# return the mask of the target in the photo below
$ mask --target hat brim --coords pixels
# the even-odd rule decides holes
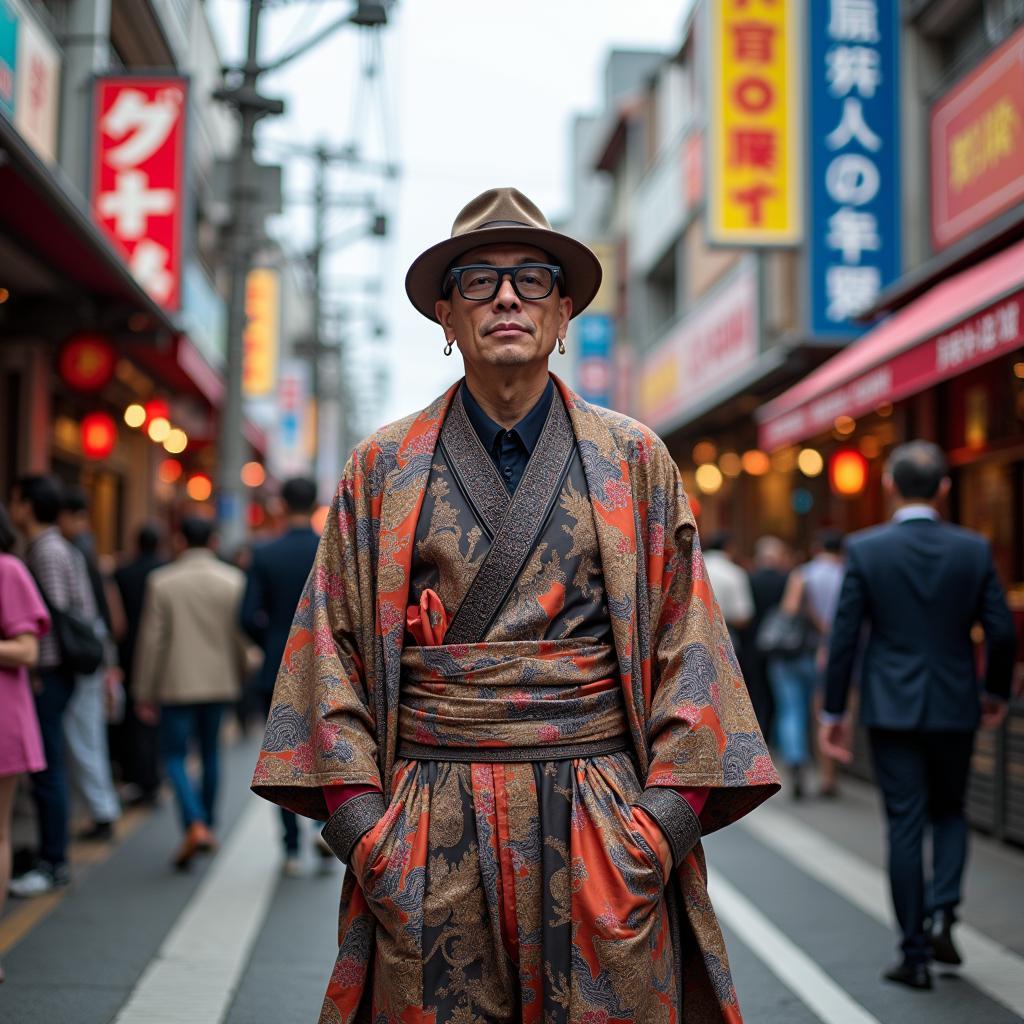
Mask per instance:
[[[428,319],[438,323],[434,306],[442,297],[443,277],[447,269],[461,254],[484,245],[516,243],[538,247],[546,251],[561,266],[565,283],[563,295],[571,298],[573,303],[572,318],[582,312],[595,297],[602,279],[602,269],[599,260],[589,247],[567,235],[551,230],[526,226],[502,225],[477,230],[447,239],[425,250],[410,266],[405,281],[407,295],[415,308]]]

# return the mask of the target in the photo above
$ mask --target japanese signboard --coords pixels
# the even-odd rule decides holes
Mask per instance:
[[[277,392],[277,430],[272,433],[272,457],[275,474],[283,478],[308,472],[312,462],[308,439],[314,419],[313,407],[310,397],[310,371],[307,363],[297,360],[286,360],[281,363]]]
[[[1024,292],[1019,292],[973,315],[940,335],[930,337],[869,369],[790,410],[765,420],[760,427],[759,444],[768,451],[803,440],[830,429],[838,416],[858,417],[886,402],[895,402],[1017,349],[1024,343]]]
[[[61,67],[60,53],[49,35],[29,15],[23,15],[18,27],[18,34],[14,121],[18,131],[40,157],[52,164],[57,161],[57,138]]]
[[[585,313],[576,320],[574,326],[574,339],[579,347],[576,375],[577,392],[587,401],[607,407],[611,405],[612,377],[612,354],[615,328],[613,318],[606,314]]]
[[[185,150],[189,84],[184,78],[167,76],[111,76],[97,78],[94,107],[96,120],[94,140],[91,203],[96,220],[123,253],[136,279],[164,309],[174,310],[180,306],[182,239],[185,196]]]
[[[726,281],[670,330],[666,337],[654,346],[644,362],[639,381],[638,408],[639,418],[656,430],[670,426],[701,400],[712,396],[757,358],[760,342],[757,264],[755,256],[748,254]]]
[[[932,233],[934,247],[941,250],[1024,198],[1024,31],[1023,27],[935,105],[931,115]]]
[[[809,88],[810,130],[808,161],[811,218],[808,253],[810,330],[817,335],[854,337],[865,329],[850,319],[873,303],[881,289],[898,277],[901,269],[899,128],[896,119],[899,106],[899,0],[824,0],[809,5]]]
[[[708,153],[708,236],[711,243],[748,245],[797,245],[802,235],[800,140],[801,121],[799,20],[804,4],[794,0],[718,0],[707,5],[710,21],[710,127]]]
[[[17,13],[9,0],[0,0],[0,112],[10,118],[14,113],[18,20]]]
[[[265,397],[272,392],[276,379],[279,333],[279,287],[278,272],[268,268],[253,268],[247,276],[246,289],[246,306],[247,322],[243,339],[244,350],[243,363],[243,392],[246,398]]]

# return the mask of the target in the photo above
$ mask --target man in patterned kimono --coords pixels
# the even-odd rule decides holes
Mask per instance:
[[[466,376],[425,410],[380,430],[357,447],[344,472],[284,655],[252,789],[270,800],[327,823],[322,835],[348,867],[342,894],[338,956],[319,1020],[397,1024],[602,1024],[741,1021],[723,942],[708,895],[700,837],[740,817],[776,791],[779,785],[704,570],[693,514],[664,443],[640,423],[583,401],[547,371],[548,358],[600,286],[600,265],[588,247],[551,229],[538,207],[507,187],[479,195],[458,215],[451,236],[416,258],[406,279],[410,299],[462,353]]]

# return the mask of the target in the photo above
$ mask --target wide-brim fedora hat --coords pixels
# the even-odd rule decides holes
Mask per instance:
[[[573,299],[573,318],[584,310],[595,297],[602,279],[602,266],[592,250],[574,238],[552,229],[546,217],[530,199],[513,187],[490,189],[476,197],[460,211],[454,222],[450,237],[428,248],[412,262],[406,277],[406,291],[414,307],[426,317],[436,322],[435,305],[442,298],[445,274],[460,255],[484,245],[519,244],[534,246],[545,250],[562,269],[564,288],[560,293]]]

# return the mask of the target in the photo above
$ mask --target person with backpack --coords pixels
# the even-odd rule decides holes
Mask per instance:
[[[13,486],[10,501],[10,519],[26,541],[25,561],[46,603],[54,628],[40,639],[35,705],[43,740],[46,768],[31,775],[32,793],[38,815],[39,851],[37,866],[10,883],[10,893],[20,897],[36,897],[68,885],[71,880],[67,857],[68,835],[68,789],[64,745],[63,717],[74,690],[76,674],[97,670],[105,653],[97,624],[98,615],[83,556],[63,538],[56,524],[62,499],[60,484],[50,476],[36,475],[21,477]]]

